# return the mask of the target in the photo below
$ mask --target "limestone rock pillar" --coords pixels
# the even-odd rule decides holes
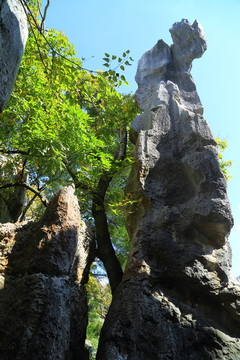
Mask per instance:
[[[226,182],[218,163],[216,142],[206,121],[203,117],[203,108],[190,73],[192,60],[201,56],[207,48],[204,33],[197,20],[192,25],[185,19],[170,28],[173,44],[169,46],[161,40],[150,50],[145,53],[139,61],[136,79],[138,86],[136,98],[142,113],[133,120],[131,137],[135,144],[135,160],[126,191],[134,202],[130,208],[127,223],[132,245],[127,267],[122,282],[114,295],[113,302],[102,330],[97,360],[212,360],[216,359],[229,360],[240,360],[240,286],[230,278],[231,252],[228,241],[228,236],[233,222],[226,191]]]
[[[87,282],[93,247],[93,241],[91,233],[85,223],[81,220],[77,198],[74,194],[74,189],[70,186],[61,190],[52,200],[41,220],[37,222],[19,223],[13,224],[9,223],[0,225],[1,246],[0,251],[0,338],[1,360],[65,360],[88,359],[88,354],[84,347],[87,322],[87,302],[85,284]]]

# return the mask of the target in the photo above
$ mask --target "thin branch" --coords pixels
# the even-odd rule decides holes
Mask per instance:
[[[6,154],[16,154],[29,155],[30,153],[29,151],[17,150],[10,150],[0,149],[0,152]]]
[[[119,145],[114,155],[114,159],[118,161],[122,161],[124,160],[126,156],[127,142],[127,132],[125,124],[119,131]]]
[[[33,35],[36,43],[39,55],[42,63],[45,69],[47,70],[47,65],[45,63],[40,49],[37,38],[35,34],[31,23],[29,21],[30,26],[32,30]]]
[[[12,187],[16,187],[21,186],[19,187],[24,187],[32,192],[37,196],[38,196],[44,206],[47,207],[48,203],[48,201],[42,193],[41,195],[41,191],[36,190],[36,189],[29,185],[30,184],[17,182],[15,183],[11,183],[0,186],[0,189],[10,188]]]
[[[44,9],[44,13],[43,13],[41,22],[40,27],[40,32],[44,31],[43,30],[44,24],[44,22],[46,18],[48,8],[50,4],[50,0],[47,0],[47,3]]]
[[[32,204],[35,199],[36,199],[37,195],[35,193],[34,195],[31,199],[27,204],[24,209],[20,217],[19,221],[21,222],[23,221],[26,214],[28,210]]]
[[[20,0],[21,3],[23,7],[25,13],[28,19],[28,16],[27,9],[31,15],[31,16],[34,21],[34,23],[36,27],[39,31],[42,34],[40,30],[36,20],[33,15],[25,0]],[[33,34],[37,47],[40,58],[42,63],[46,70],[47,70],[47,67],[42,56],[38,42],[31,23],[29,20],[29,24],[31,28]]]
[[[55,54],[76,66],[81,69],[86,71],[90,73],[98,73],[98,71],[95,71],[84,68],[72,60],[66,57],[54,49],[44,34],[41,30],[41,28],[38,24],[31,10],[26,2],[26,0],[20,0],[21,3],[24,8],[28,10],[29,14],[28,15],[25,9],[25,12],[28,18],[30,13],[30,16],[32,19],[37,29],[51,50],[55,52]],[[32,27],[30,23],[31,29]],[[35,37],[35,41],[37,41],[36,39]]]
[[[64,166],[65,164],[66,169],[74,182],[75,188],[79,188],[90,193],[94,192],[93,191],[90,187],[86,185],[79,181],[76,173],[72,170],[67,161],[68,160],[63,160]]]

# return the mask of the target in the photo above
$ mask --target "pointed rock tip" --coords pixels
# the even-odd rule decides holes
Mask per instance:
[[[207,47],[206,40],[206,39],[203,28],[199,21],[197,19],[193,22],[192,26],[188,19],[183,19],[179,22],[175,22],[169,30],[171,34],[173,42],[176,45],[180,45],[190,38],[193,38],[196,42],[197,38],[201,39],[203,43],[205,43],[203,47],[205,52]]]

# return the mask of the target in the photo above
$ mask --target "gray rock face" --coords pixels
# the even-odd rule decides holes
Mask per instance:
[[[128,264],[122,282],[114,295],[113,302],[102,331],[97,359],[102,360],[181,360],[240,359],[240,286],[232,280],[230,275],[231,261],[231,252],[227,239],[233,222],[226,192],[226,183],[217,161],[217,147],[208,125],[202,116],[203,109],[190,73],[192,60],[201,56],[206,49],[206,43],[202,29],[197,20],[192,25],[185,19],[170,29],[174,44],[170,47],[161,40],[140,59],[136,77],[138,84],[136,99],[143,113],[133,120],[132,138],[136,145],[135,160],[129,180],[127,191],[135,201],[130,208],[127,223],[132,243]]]
[[[2,111],[10,97],[13,87],[26,41],[28,33],[26,15],[20,1],[16,0],[0,0],[0,111]]]
[[[85,223],[81,221],[78,203],[72,187],[63,189],[51,202],[42,219],[36,223],[3,224],[0,228],[1,239],[0,256],[0,338],[1,360],[33,360],[63,360],[88,359],[88,354],[84,347],[87,318],[87,303],[85,287],[91,262],[91,252],[93,244],[92,237]]]

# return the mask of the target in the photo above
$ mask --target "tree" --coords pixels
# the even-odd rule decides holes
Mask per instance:
[[[114,291],[122,278],[122,268],[115,251],[119,245],[118,238],[115,247],[112,241],[113,227],[108,225],[119,222],[115,219],[119,214],[113,204],[122,205],[123,188],[131,159],[128,141],[128,125],[138,111],[132,96],[121,94],[117,88],[127,81],[121,71],[133,61],[127,50],[119,57],[105,53],[103,60],[106,71],[88,71],[82,67],[82,61],[76,57],[75,49],[63,33],[50,29],[44,30],[44,20],[46,16],[46,7],[42,18],[39,14],[41,3],[36,1],[23,1],[27,7],[29,23],[29,37],[13,94],[7,109],[1,115],[0,150],[6,160],[3,166],[1,182],[1,197],[7,207],[10,219],[14,221],[28,217],[32,208],[41,213],[41,207],[47,205],[49,197],[59,188],[70,183],[75,183],[83,217],[95,225],[97,244],[97,256],[103,263],[107,272],[112,291]],[[17,198],[15,209],[10,209],[13,197]]]

